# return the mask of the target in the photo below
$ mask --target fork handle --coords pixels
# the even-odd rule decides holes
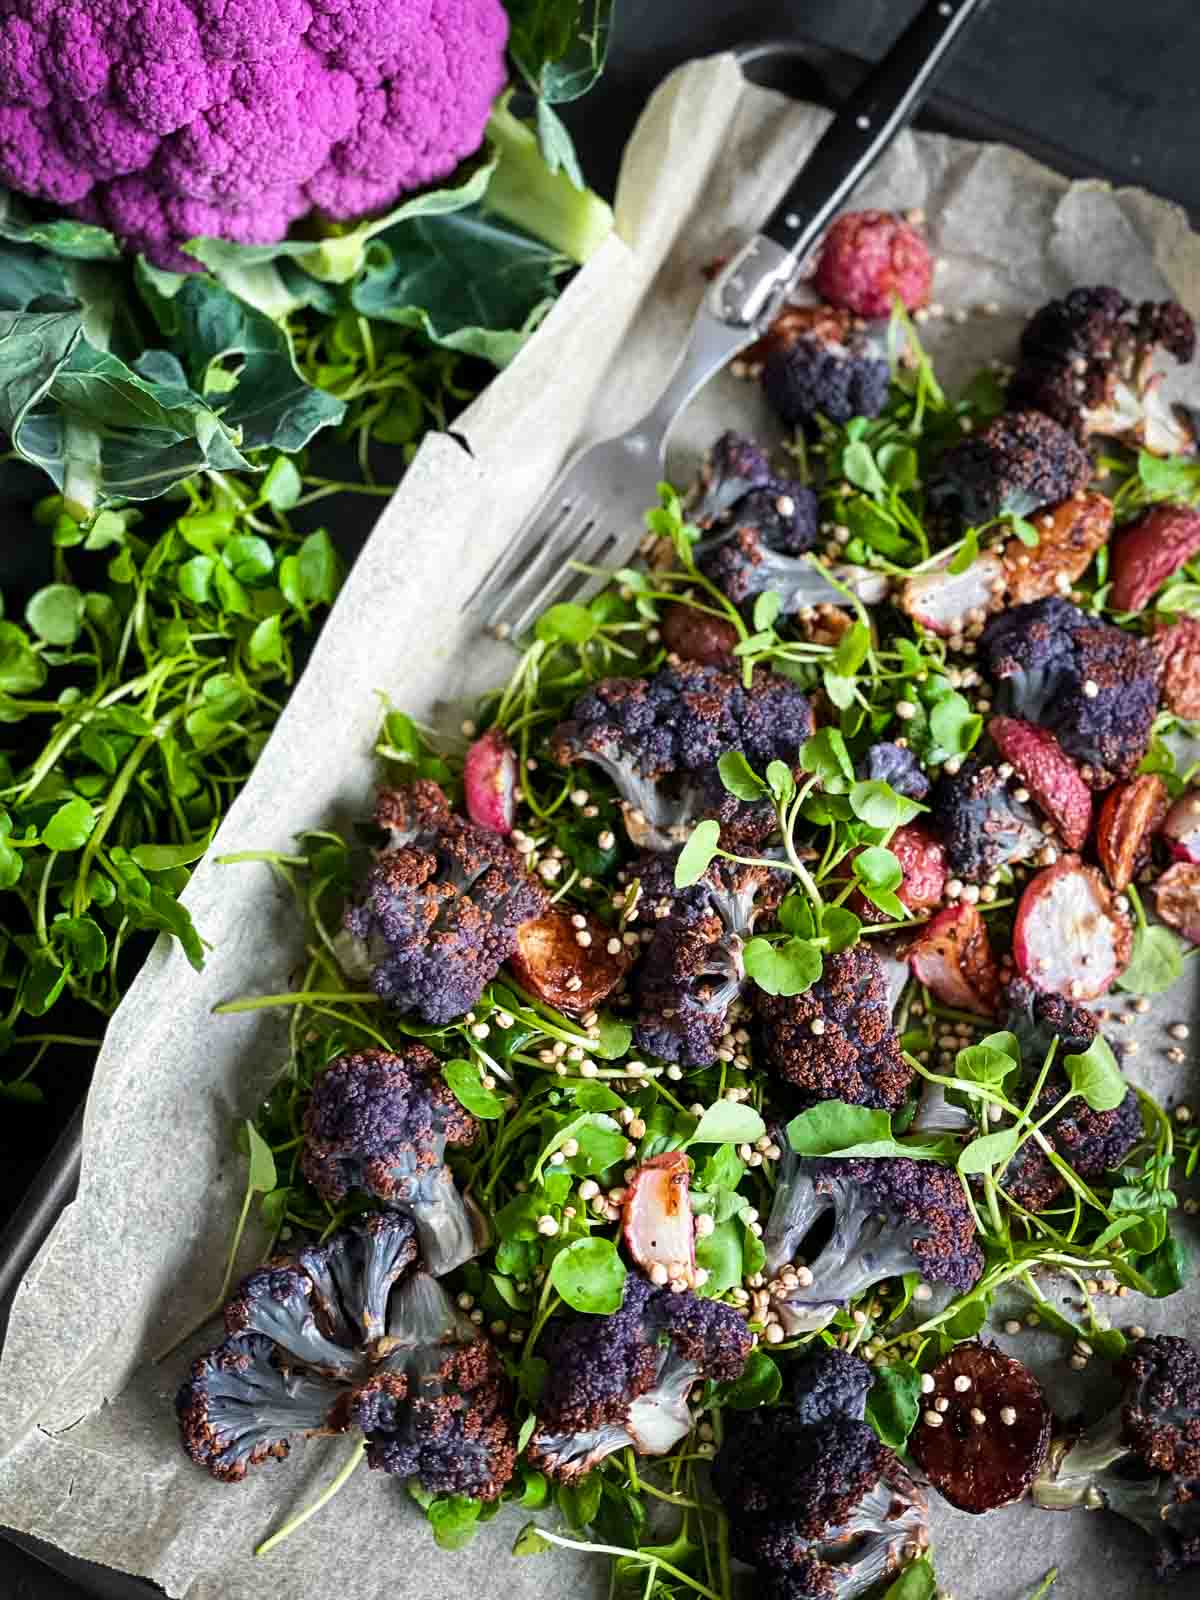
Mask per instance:
[[[930,91],[935,76],[956,40],[987,0],[928,0],[891,48],[844,103],[813,150],[797,178],[761,231],[798,259],[803,256],[861,178],[913,116]]]
[[[713,289],[713,312],[727,322],[753,325],[766,319],[825,227],[868,170],[918,110],[953,44],[988,0],[928,0],[893,46],[837,111],[794,182],[761,230],[732,260]]]

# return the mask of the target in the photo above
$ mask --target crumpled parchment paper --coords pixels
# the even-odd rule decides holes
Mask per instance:
[[[162,942],[112,1022],[88,1103],[81,1187],[19,1291],[0,1368],[0,1521],[83,1557],[145,1575],[186,1600],[389,1600],[397,1593],[428,1600],[501,1589],[514,1600],[607,1593],[606,1562],[560,1552],[514,1561],[507,1553],[524,1514],[505,1511],[461,1554],[440,1553],[398,1483],[361,1470],[334,1504],[263,1562],[251,1547],[328,1480],[347,1447],[344,1440],[312,1442],[238,1486],[217,1485],[182,1456],[170,1399],[193,1353],[215,1341],[215,1325],[159,1365],[151,1360],[213,1300],[245,1179],[230,1130],[262,1097],[284,1059],[280,1012],[212,1018],[212,1005],[239,994],[286,989],[301,962],[302,932],[289,897],[264,866],[216,866],[215,856],[250,848],[286,849],[301,828],[344,824],[367,806],[381,691],[415,715],[456,725],[464,698],[500,678],[510,660],[460,609],[580,432],[603,434],[630,423],[655,397],[705,286],[700,270],[760,224],[824,125],[828,113],[747,85],[730,56],[696,62],[674,74],[652,99],[626,154],[617,208],[620,232],[576,278],[535,338],[457,425],[470,453],[446,435],[429,437],[362,554],[279,726],[186,894],[191,913],[213,948],[201,977]],[[935,292],[948,314],[923,330],[951,387],[991,358],[1009,356],[1021,322],[1039,302],[1078,283],[1111,281],[1133,297],[1175,295],[1200,314],[1200,244],[1178,209],[1140,192],[1069,183],[1011,150],[906,134],[864,183],[854,204],[924,208],[940,262]],[[936,1504],[933,1520],[939,1574],[958,1600],[1020,1600],[1055,1561],[1060,1600],[1091,1600],[1102,1588],[1133,1600],[1155,1596],[1139,1536],[1106,1514],[1055,1515],[1021,1507],[978,1521]],[[753,386],[723,376],[700,395],[677,431],[672,456],[682,483],[703,447],[725,426],[768,427]],[[1175,994],[1121,1034],[1143,1038],[1129,1073],[1170,1101],[1196,1088],[1196,1066],[1167,1066],[1164,1028],[1195,1003]],[[1102,1376],[1069,1374],[1057,1345],[1028,1333],[1019,1343],[1069,1412],[1087,1390],[1089,1411],[1104,1401]],[[1112,1301],[1113,1320],[1200,1334],[1200,1301],[1193,1290],[1160,1305]],[[245,1267],[262,1241],[246,1238]]]

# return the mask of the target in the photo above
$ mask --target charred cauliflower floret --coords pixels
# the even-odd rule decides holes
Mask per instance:
[[[956,501],[966,523],[979,526],[1009,512],[1024,517],[1039,507],[1058,504],[1085,489],[1091,476],[1091,463],[1086,453],[1062,425],[1040,411],[1027,409],[1002,413],[981,430],[955,444],[943,458],[935,488],[939,497]]]
[[[712,667],[683,664],[662,668],[650,678],[609,678],[590,687],[575,704],[570,717],[555,728],[549,744],[553,759],[566,767],[582,761],[598,766],[618,788],[630,837],[638,844],[661,850],[681,842],[693,823],[709,816],[721,821],[723,838],[733,845],[757,845],[771,833],[776,818],[769,802],[742,803],[724,789],[717,770],[718,759],[727,752],[740,751],[758,771],[777,758],[793,766],[813,724],[808,701],[793,683],[779,675],[758,671],[748,689],[737,675]]]
[[[1123,439],[1162,456],[1192,449],[1195,432],[1183,414],[1164,400],[1161,393],[1161,353],[1169,354],[1178,362],[1190,362],[1196,349],[1193,319],[1176,301],[1145,301],[1136,306],[1113,287],[1080,287],[1040,308],[1022,333],[1018,365],[1008,390],[1008,404],[1015,409],[1036,409],[1052,417],[1083,444],[1092,434]]]
[[[366,965],[372,990],[398,1011],[415,1013],[423,1022],[437,1027],[464,1015],[517,947],[517,928],[544,911],[549,899],[542,885],[530,875],[520,855],[497,834],[453,814],[437,784],[424,780],[404,788],[380,791],[374,821],[390,843],[377,856],[346,915],[345,926],[356,958]]]

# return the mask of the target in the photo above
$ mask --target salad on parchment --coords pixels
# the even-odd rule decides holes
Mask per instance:
[[[1188,742],[1200,712],[1200,465],[1193,419],[1169,401],[1163,375],[1195,354],[1192,320],[1175,302],[1131,304],[1115,287],[1083,286],[1034,312],[1011,359],[948,397],[919,345],[919,323],[941,316],[919,219],[867,211],[838,219],[814,277],[822,304],[787,307],[734,373],[761,386],[788,433],[778,456],[734,431],[717,438],[685,493],[664,483],[639,554],[592,602],[550,608],[454,741],[438,738],[397,707],[383,718],[375,806],[353,837],[313,830],[290,855],[255,853],[292,884],[309,929],[307,972],[292,992],[231,1000],[221,1011],[287,1007],[291,1048],[274,1093],[240,1133],[248,1167],[243,1227],[254,1202],[274,1238],[262,1266],[222,1295],[225,1338],[193,1363],[176,1401],[185,1450],[229,1483],[310,1435],[343,1435],[346,1459],[326,1490],[261,1544],[263,1555],[327,1502],[362,1462],[399,1478],[451,1550],[508,1505],[522,1509],[514,1556],[581,1546],[609,1559],[613,1595],[924,1600],[938,1593],[929,1501],[984,1515],[1029,1496],[1039,1508],[1116,1513],[1143,1528],[1145,1563],[1183,1593],[1200,1559],[1200,1349],[1138,1325],[1138,1305],[1178,1291],[1189,1268],[1179,1220],[1200,1153],[1188,1103],[1188,1025],[1164,1010],[1158,1046],[1179,1069],[1179,1093],[1164,1105],[1139,1086],[1137,1046],[1120,1028],[1178,981],[1200,936],[1200,800]],[[1078,1417],[1018,1359],[1025,1328],[1058,1334],[1066,1367],[1114,1375],[1122,1398]]]

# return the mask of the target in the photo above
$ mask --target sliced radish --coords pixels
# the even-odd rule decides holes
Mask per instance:
[[[1158,830],[1167,812],[1168,800],[1166,786],[1157,774],[1142,774],[1125,783],[1114,785],[1105,798],[1098,817],[1096,844],[1100,862],[1113,889],[1120,893],[1132,882],[1135,873],[1149,856],[1151,838]]]
[[[688,1158],[681,1149],[660,1154],[639,1166],[626,1188],[623,1210],[623,1235],[631,1257],[648,1275],[656,1265],[664,1269],[670,1282],[681,1280],[690,1287],[695,1283],[694,1226],[690,1203],[690,1178]]]
[[[1160,918],[1194,944],[1200,945],[1200,865],[1181,861],[1169,868],[1155,884],[1156,906]]]
[[[1013,951],[1018,970],[1040,990],[1074,1000],[1092,1000],[1106,992],[1128,963],[1132,940],[1130,922],[1119,914],[1115,900],[1100,873],[1070,854],[1037,874],[1027,885],[1018,907],[1013,936]]]
[[[1076,850],[1082,847],[1091,828],[1092,796],[1076,765],[1063,751],[1053,733],[1032,723],[1006,716],[996,716],[989,719],[987,731],[1005,762],[1009,763],[1037,806],[1054,824],[1068,848]]]
[[[517,772],[515,754],[505,735],[499,729],[491,729],[472,744],[467,755],[464,768],[464,781],[467,810],[471,820],[480,826],[503,835],[511,834],[514,825]]]
[[[975,905],[964,901],[939,913],[918,934],[909,948],[909,961],[915,976],[945,1005],[987,1016],[994,1014],[999,988],[999,976],[985,923]]]
[[[520,983],[544,1001],[570,1014],[579,1015],[594,1009],[616,988],[632,963],[630,954],[608,926],[589,913],[573,913],[557,905],[538,917],[520,924],[516,936],[517,948],[508,963]],[[572,918],[582,914],[585,927],[577,927]],[[587,933],[588,943],[580,943],[580,933]],[[614,942],[619,946],[614,952],[610,947]]]
[[[959,634],[973,621],[980,621],[998,606],[998,597],[1004,585],[1004,567],[1000,558],[990,553],[981,554],[963,573],[951,574],[946,569],[949,564],[908,580],[901,591],[900,608],[915,620],[941,636]]]
[[[1019,1362],[992,1346],[976,1341],[958,1345],[930,1374],[934,1384],[921,1420],[910,1438],[910,1451],[937,1490],[958,1509],[977,1515],[1014,1503],[1024,1495],[1044,1463],[1051,1442],[1052,1414],[1039,1381]]]
[[[1179,505],[1161,504],[1153,506],[1120,533],[1111,549],[1111,588],[1108,603],[1114,611],[1140,611],[1161,584],[1200,551],[1200,511]]]
[[[1161,831],[1167,842],[1174,860],[1200,864],[1200,790],[1194,789],[1188,791],[1177,800],[1168,812]]]

